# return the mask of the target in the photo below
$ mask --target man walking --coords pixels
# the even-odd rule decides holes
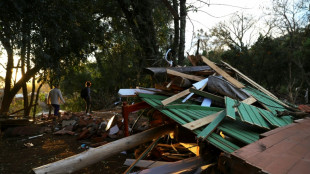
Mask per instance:
[[[59,88],[59,84],[55,85],[54,89],[52,89],[49,93],[48,99],[48,103],[52,105],[54,109],[54,116],[57,116],[59,120],[60,116],[59,111],[60,107],[60,103],[59,100],[61,100],[64,105],[65,103],[65,102],[63,98],[62,94]]]

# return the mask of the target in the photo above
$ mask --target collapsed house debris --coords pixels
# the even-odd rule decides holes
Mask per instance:
[[[258,159],[262,161],[255,161],[253,156],[274,150],[271,146],[291,136],[285,136],[286,133],[281,133],[281,140],[273,137],[283,130],[289,129],[293,125],[301,125],[293,122],[298,118],[293,114],[299,111],[303,113],[301,117],[306,117],[310,114],[288,103],[283,102],[270,92],[228,64],[223,61],[224,66],[220,67],[201,55],[201,59],[207,66],[159,68],[145,68],[157,81],[161,75],[168,76],[169,81],[156,82],[155,88],[119,89],[119,94],[121,98],[137,97],[141,102],[130,105],[124,101],[122,111],[124,121],[123,130],[126,137],[89,150],[77,155],[33,169],[34,173],[70,173],[106,158],[112,155],[153,140],[151,144],[138,153],[135,160],[129,159],[124,163],[130,167],[123,173],[130,173],[134,166],[143,167],[138,173],[167,173],[185,171],[195,173],[199,173],[204,170],[208,170],[213,167],[224,173],[246,173],[250,171],[264,173],[284,173],[289,171],[288,166],[278,165],[275,171],[274,166],[268,167],[264,162],[262,166],[263,155]],[[150,125],[151,129],[129,136],[131,131],[128,119],[129,114],[146,108],[152,110]],[[158,150],[162,136],[170,134],[174,131],[174,135],[170,135],[176,142],[191,152],[190,156],[182,154],[174,155],[164,155],[163,150]],[[309,161],[303,160],[301,164],[294,167],[294,171],[310,172]],[[286,164],[293,166],[296,161],[302,159],[298,157],[286,160]],[[160,152],[159,158],[142,160],[153,153],[154,157],[156,152]],[[276,150],[275,162],[284,152],[283,148]],[[178,152],[175,143],[165,144]],[[310,133],[308,129],[304,132],[303,137],[309,137]],[[246,152],[255,149],[251,154],[252,159],[248,157]],[[237,76],[243,79],[243,82],[237,80],[232,76]],[[272,144],[265,139],[275,139]],[[306,119],[304,124],[308,125],[310,120]],[[303,149],[309,141],[302,143]],[[93,132],[88,127],[85,132]],[[300,135],[298,140],[303,141]],[[187,140],[191,142],[181,142]]]

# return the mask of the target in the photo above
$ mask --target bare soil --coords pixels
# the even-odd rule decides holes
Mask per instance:
[[[90,140],[77,140],[78,135],[53,135],[52,132],[43,134],[43,136],[31,139],[27,138],[35,135],[39,135],[41,130],[47,127],[47,124],[33,124],[28,126],[27,127],[27,131],[22,133],[22,136],[13,136],[7,131],[3,131],[0,137],[0,174],[22,174],[33,173],[32,169],[47,164],[69,157],[87,150],[87,148],[82,148],[81,144]],[[128,166],[123,166],[124,161],[128,158],[134,158],[133,151],[126,154],[121,153],[75,172],[75,174],[95,174],[99,173],[112,174],[124,172]],[[25,147],[26,143],[32,143],[33,147]],[[105,117],[110,118],[111,114],[110,114]],[[108,140],[113,142],[113,139]]]

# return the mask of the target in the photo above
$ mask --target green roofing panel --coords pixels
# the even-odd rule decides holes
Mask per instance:
[[[225,102],[227,115],[228,117],[234,119],[235,121],[236,117],[235,112],[235,108],[236,100],[234,100],[228,97],[225,97]]]
[[[282,111],[286,110],[285,107],[284,107],[273,99],[267,95],[260,91],[250,87],[243,88],[260,102],[266,106],[267,108],[271,110],[273,114],[276,114],[276,110]]]
[[[232,143],[218,135],[214,133],[210,133],[212,134],[207,138],[207,141],[211,143],[213,145],[224,151],[224,152],[231,153],[234,151],[240,149],[238,148],[241,148],[236,145]]]
[[[264,128],[269,129],[269,127],[267,123],[262,117],[259,113],[258,109],[254,106],[245,104],[245,103],[240,102],[240,105],[238,107],[238,111],[240,116],[242,120],[251,124]]]
[[[262,109],[259,108],[259,111],[262,116],[272,125],[276,127],[281,127],[286,125],[289,124],[285,119],[277,117],[273,114],[270,112],[266,110]]]
[[[209,107],[204,107],[199,105],[189,104],[185,104],[180,101],[182,100],[177,100],[173,102],[169,105],[164,107],[162,106],[161,101],[167,98],[169,98],[168,97],[157,95],[143,94],[139,94],[139,97],[150,105],[155,108],[178,123],[182,125],[199,119],[217,112],[223,110],[223,108]]]
[[[253,143],[259,139],[259,133],[256,132],[251,130],[252,129],[246,129],[243,127],[237,124],[233,124],[228,122],[224,122],[219,126],[218,127],[219,130],[223,131],[224,135],[227,135],[247,144]]]
[[[204,139],[208,137],[216,128],[225,117],[226,116],[226,112],[225,110],[223,111],[208,125],[197,135],[197,138],[201,138]]]

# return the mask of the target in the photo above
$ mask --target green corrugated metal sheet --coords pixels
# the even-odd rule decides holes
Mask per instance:
[[[143,100],[169,117],[174,120],[178,123],[182,125],[193,121],[199,119],[217,112],[223,110],[222,108],[210,107],[204,107],[199,105],[187,104],[183,104],[181,100],[177,100],[171,103],[170,105],[163,107],[161,101],[167,98],[169,98],[168,97],[157,95],[143,94],[139,94],[139,97]]]
[[[224,135],[227,135],[247,144],[253,143],[259,139],[259,133],[256,132],[248,128],[246,129],[243,127],[237,124],[233,124],[230,122],[222,122],[218,128],[219,130],[223,131]]]
[[[226,107],[227,116],[235,120],[236,119],[235,110],[235,104],[236,104],[235,100],[232,99],[228,97],[225,97],[225,101]]]
[[[208,142],[209,142],[213,145],[224,151],[224,152],[231,153],[234,151],[240,149],[238,148],[241,148],[236,145],[232,143],[218,135],[214,133],[210,133],[212,134],[207,138]]]
[[[258,108],[259,110],[259,111],[264,118],[272,125],[276,127],[281,127],[286,125],[289,124],[286,120],[287,119],[279,118],[275,116],[270,112],[266,110]],[[283,117],[286,118],[288,117]]]
[[[225,110],[223,111],[208,125],[204,128],[202,132],[200,132],[197,136],[197,138],[205,139],[206,138],[211,134],[225,117],[226,116],[226,112]]]
[[[228,115],[226,116],[233,115],[234,119],[236,119],[235,110],[234,111],[235,107],[236,107],[242,121],[252,125],[255,125],[266,129],[270,129],[267,123],[259,113],[258,109],[254,106],[243,103],[236,100],[234,100],[228,97],[225,97],[226,104],[226,108],[230,110],[230,114],[226,114]]]
[[[208,125],[194,130],[192,130],[198,137],[206,140],[223,151],[230,153],[241,148],[213,132],[216,129],[221,130],[226,135],[247,144],[251,143],[259,139],[259,134],[269,128],[269,124],[277,127],[286,125],[291,123],[292,121],[291,117],[287,116],[280,118],[275,117],[271,112],[258,108],[254,106],[245,104],[229,98],[225,97],[226,109],[213,107],[203,107],[199,105],[192,104],[184,104],[180,99],[173,102],[166,106],[162,106],[161,101],[169,97],[157,95],[143,94],[139,94],[140,98],[149,104],[154,108],[158,110],[178,123],[182,125],[200,119],[220,111],[223,112]],[[253,92],[256,96],[264,102],[270,103],[274,106],[279,106],[270,101],[260,94]],[[235,106],[240,116],[235,114]],[[226,115],[231,118],[233,119],[226,118]]]
[[[257,108],[253,106],[245,104],[245,103],[240,102],[240,105],[238,107],[238,111],[241,118],[244,121],[254,125],[268,129],[269,129],[269,127],[267,123],[262,117],[259,113]]]
[[[273,99],[267,95],[258,90],[255,89],[250,87],[247,87],[243,89],[245,90],[249,93],[260,102],[266,106],[267,108],[271,110],[273,114],[276,114],[276,110],[282,111],[287,110],[282,105],[278,103]]]

